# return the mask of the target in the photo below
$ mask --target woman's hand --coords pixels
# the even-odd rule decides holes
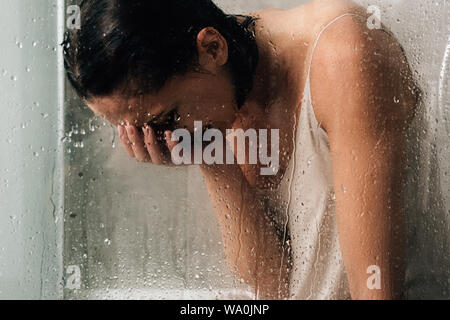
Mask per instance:
[[[158,139],[153,129],[147,125],[141,129],[139,129],[134,126],[125,126],[119,125],[118,128],[119,136],[123,146],[131,158],[136,158],[138,162],[146,162],[161,165],[173,166],[171,158],[171,152],[178,142],[171,141],[172,135],[172,131],[164,131],[164,139]]]

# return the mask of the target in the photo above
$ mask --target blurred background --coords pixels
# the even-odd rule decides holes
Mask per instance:
[[[64,78],[60,45],[65,26],[67,7],[80,1],[46,0],[0,0],[2,8],[0,23],[0,100],[2,124],[0,128],[0,299],[190,299],[255,298],[254,293],[227,271],[217,224],[201,174],[196,167],[171,169],[137,163],[128,157],[118,141],[116,128],[97,117],[80,102]],[[411,277],[419,275],[427,285],[410,284],[410,297],[447,297],[450,280],[449,244],[450,240],[450,90],[449,86],[450,42],[450,6],[447,1],[417,0],[356,1],[364,6],[375,5],[381,9],[381,21],[392,30],[404,47],[415,74],[426,94],[420,115],[416,120],[411,138],[409,160],[408,209],[412,214],[409,233],[409,256],[414,266],[407,274]],[[290,0],[215,0],[226,13],[243,13],[268,8],[292,8],[308,1]]]

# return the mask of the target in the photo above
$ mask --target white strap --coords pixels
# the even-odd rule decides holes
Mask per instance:
[[[309,81],[310,75],[311,66],[313,58],[314,52],[319,41],[320,37],[325,30],[335,22],[340,19],[346,16],[350,16],[363,17],[363,16],[357,14],[347,13],[337,17],[327,24],[319,33],[316,39],[315,40],[312,51],[311,53],[309,62],[308,67],[307,81]]]

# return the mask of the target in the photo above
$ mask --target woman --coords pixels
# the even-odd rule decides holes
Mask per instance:
[[[381,28],[368,28],[366,11],[350,2],[331,0],[317,0],[290,10],[269,9],[240,16],[226,15],[209,0],[186,1],[88,0],[82,4],[82,29],[69,32],[64,43],[67,75],[75,89],[93,111],[117,126],[125,150],[139,161],[162,165],[170,165],[170,153],[178,143],[172,136],[175,129],[182,127],[194,132],[194,121],[202,121],[204,128],[214,128],[225,134],[227,129],[279,129],[279,171],[273,176],[260,175],[261,164],[200,164],[218,220],[228,264],[237,276],[253,287],[259,298],[330,299],[392,299],[404,297],[405,243],[405,213],[402,201],[406,132],[414,114],[419,95],[402,49],[393,36]]]

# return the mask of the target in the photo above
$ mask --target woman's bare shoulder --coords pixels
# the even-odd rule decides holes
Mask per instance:
[[[286,31],[302,35],[302,39],[306,41],[310,40],[313,41],[315,37],[325,25],[336,17],[345,13],[352,13],[364,16],[368,16],[367,9],[360,6],[349,0],[314,0],[289,9],[270,8],[249,13],[247,14],[257,17],[261,20],[260,24],[271,30],[275,33]]]
[[[364,108],[361,103],[370,106],[374,99],[378,101],[383,101],[383,114],[390,114],[399,121],[403,118],[409,122],[414,113],[419,93],[413,77],[411,69],[404,51],[397,39],[383,26],[379,28],[369,28],[365,20],[349,16],[341,19],[329,27],[322,35],[314,52],[311,67],[311,93],[315,100],[314,107],[318,121],[324,124],[331,123],[344,113],[342,108],[350,109],[352,104],[346,103],[335,104],[343,97],[351,96],[357,93],[365,96],[366,101],[353,105],[357,114]]]
[[[315,34],[322,29],[322,27],[335,18],[343,14],[350,13],[366,16],[367,9],[349,0],[313,0],[306,5],[297,7],[291,10],[293,13],[297,14],[307,20],[306,26],[310,30],[312,34]]]

